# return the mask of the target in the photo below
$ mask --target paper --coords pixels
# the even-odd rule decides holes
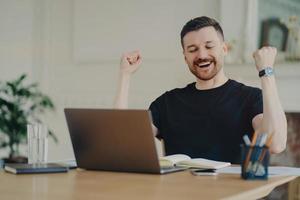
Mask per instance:
[[[279,166],[274,166],[269,168],[269,174],[274,175],[285,175],[300,176],[300,168],[289,167]]]
[[[276,176],[280,175],[287,176],[300,176],[300,168],[291,167],[279,166],[270,166],[269,169],[269,176]],[[234,174],[240,174],[241,172],[241,167],[239,166],[229,166],[231,167],[227,167],[217,170],[217,173]]]

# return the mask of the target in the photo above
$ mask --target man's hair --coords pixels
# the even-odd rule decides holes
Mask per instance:
[[[183,43],[183,39],[186,34],[190,32],[199,30],[205,27],[207,27],[211,26],[221,35],[223,40],[224,40],[224,36],[223,31],[219,23],[214,19],[210,18],[206,16],[203,16],[199,17],[192,19],[186,23],[183,27],[181,31],[181,43],[182,47],[184,47]]]

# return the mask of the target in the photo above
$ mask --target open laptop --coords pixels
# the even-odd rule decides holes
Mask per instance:
[[[102,170],[128,172],[151,173],[162,174],[182,170],[185,168],[178,168],[174,167],[170,168],[160,168],[158,156],[155,145],[154,136],[151,125],[151,116],[149,111],[145,110],[126,110],[104,109],[76,109],[68,108],[64,110],[71,139],[77,164],[78,167],[91,170]]]

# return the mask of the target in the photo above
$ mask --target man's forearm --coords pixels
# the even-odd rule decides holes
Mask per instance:
[[[262,132],[273,133],[273,138],[271,148],[271,152],[278,153],[284,150],[286,146],[287,134],[287,124],[286,117],[280,102],[277,90],[275,78],[273,75],[268,77],[261,77],[262,88],[263,94],[263,117]]]
[[[114,107],[120,109],[124,109],[128,108],[128,98],[129,94],[130,78],[131,75],[126,73],[120,73],[119,78],[119,83],[117,91],[117,93],[114,104]]]

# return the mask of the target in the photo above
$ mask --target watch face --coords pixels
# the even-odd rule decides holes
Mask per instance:
[[[268,75],[272,75],[273,73],[273,69],[269,67],[265,69],[265,74]]]
[[[260,71],[259,73],[259,77],[266,76],[270,76],[274,74],[274,72],[273,68],[269,67],[266,67],[266,68]]]
[[[272,68],[267,68],[266,71],[267,74],[269,74],[273,72]]]

